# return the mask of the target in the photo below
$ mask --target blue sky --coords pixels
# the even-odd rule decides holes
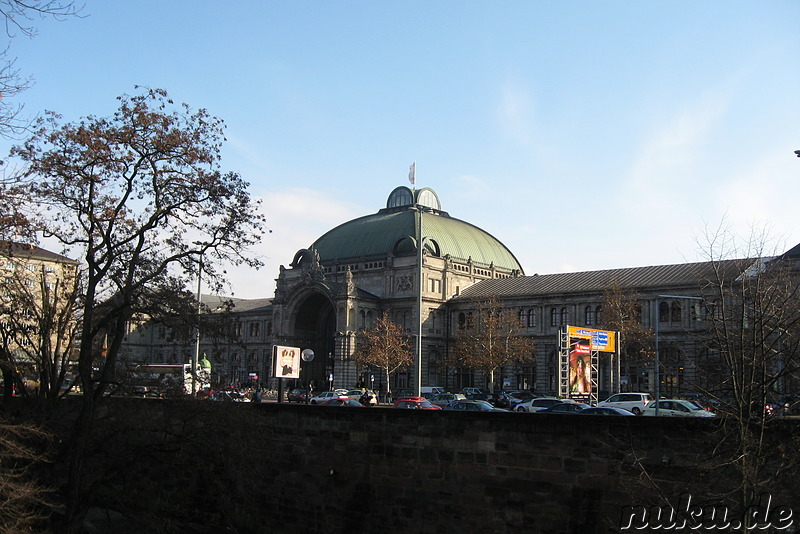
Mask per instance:
[[[493,234],[514,252],[527,275],[701,261],[698,239],[724,219],[741,235],[754,226],[768,226],[772,235],[788,246],[797,244],[800,162],[792,153],[800,147],[800,1],[566,1],[243,1],[229,4],[194,0],[117,2],[86,0],[82,19],[37,22],[39,36],[12,38],[10,51],[22,72],[32,75],[36,85],[21,96],[30,116],[50,108],[68,119],[113,113],[119,93],[132,93],[135,84],[166,89],[174,100],[207,109],[227,123],[223,168],[241,173],[263,204],[271,232],[253,252],[267,263],[262,271],[232,270],[233,292],[240,297],[272,297],[279,267],[333,226],[382,208],[393,187],[407,184],[408,165],[417,161],[417,186],[434,188],[446,211]]]

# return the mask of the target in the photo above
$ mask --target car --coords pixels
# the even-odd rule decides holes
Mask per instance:
[[[568,401],[554,397],[541,397],[537,398],[533,398],[527,401],[520,403],[515,406],[514,411],[519,412],[533,413],[557,404],[560,404]]]
[[[338,398],[334,398],[320,403],[320,406],[325,406],[348,407],[363,407],[365,406],[356,400],[351,399],[347,397],[340,397]]]
[[[479,393],[474,393],[467,395],[467,399],[474,400],[482,400],[488,402],[493,405],[495,405],[500,395],[499,393],[496,394],[483,391]]]
[[[453,411],[471,411],[494,412],[507,412],[507,410],[493,406],[491,403],[481,400],[466,399],[464,400],[457,400],[452,402],[442,409]]]
[[[441,410],[442,408],[429,402],[428,400],[423,397],[409,396],[399,398],[393,403],[393,408],[410,409],[435,410]]]
[[[425,386],[420,388],[420,395],[426,398],[430,398],[434,395],[446,393],[445,389],[441,387],[435,386]]]
[[[555,413],[560,414],[574,414],[591,407],[590,405],[584,403],[574,402],[563,402],[559,404],[555,404],[551,406],[535,412],[537,414],[551,414]]]
[[[649,416],[655,416],[657,407],[659,416],[681,417],[716,417],[715,413],[705,409],[692,401],[680,399],[661,399],[658,401],[653,401],[643,410],[642,415]]]
[[[443,408],[452,402],[460,400],[465,400],[466,398],[463,394],[457,393],[440,393],[430,397],[429,400],[432,404],[439,406]]]
[[[358,401],[364,393],[364,389],[352,389],[347,391],[342,395],[341,396],[350,398],[351,399]]]
[[[396,392],[392,393],[394,400],[398,399],[402,397],[408,397],[415,396],[415,394],[413,390],[408,388],[402,388],[404,389],[400,389]]]
[[[229,389],[218,391],[211,395],[210,399],[213,401],[224,402],[251,402],[251,400],[237,389]]]
[[[482,393],[486,392],[485,391],[484,389],[477,387],[464,387],[461,392],[463,394],[468,397],[470,395]]]
[[[340,397],[340,394],[335,391],[325,391],[310,399],[309,402],[311,404],[320,404],[331,399]]]
[[[633,392],[629,393],[618,393],[601,402],[597,403],[597,407],[612,407],[621,408],[629,411],[636,415],[640,415],[645,408],[653,399],[649,393],[640,393]]]
[[[309,392],[305,389],[300,388],[296,388],[287,392],[287,402],[307,402],[309,398]]]
[[[590,415],[613,416],[630,416],[635,417],[635,414],[628,410],[611,406],[597,406],[584,409],[578,412],[577,415]]]
[[[508,403],[505,407],[512,411],[515,411],[516,406],[521,403],[528,401],[536,397],[536,395],[529,391],[525,390],[513,390],[505,393],[506,398]]]

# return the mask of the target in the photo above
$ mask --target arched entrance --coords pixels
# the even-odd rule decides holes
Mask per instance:
[[[297,306],[291,331],[292,343],[302,349],[311,348],[316,355],[312,362],[301,362],[300,380],[305,387],[312,382],[315,391],[327,390],[330,385],[329,377],[334,373],[336,318],[334,308],[329,298],[320,293],[313,293],[304,297]]]

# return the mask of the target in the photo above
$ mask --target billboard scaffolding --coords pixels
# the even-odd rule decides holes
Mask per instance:
[[[567,326],[559,332],[559,397],[568,398],[591,404],[596,403],[598,399],[598,380],[599,352],[605,352],[616,353],[618,333],[614,332],[580,327]]]

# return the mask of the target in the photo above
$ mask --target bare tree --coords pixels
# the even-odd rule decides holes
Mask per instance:
[[[478,303],[474,313],[463,325],[459,325],[456,331],[454,348],[445,360],[448,365],[471,368],[482,371],[488,380],[489,388],[500,389],[500,384],[496,384],[496,375],[504,366],[534,360],[534,341],[519,333],[519,321],[514,310],[504,307],[496,297],[492,297]]]
[[[5,33],[11,39],[19,34],[32,38],[38,33],[33,23],[34,19],[49,17],[57,19],[79,16],[81,9],[73,1],[61,0],[35,1],[23,0],[0,0],[0,14],[5,24]],[[0,136],[7,137],[23,133],[29,122],[22,117],[23,104],[16,98],[32,85],[32,79],[22,75],[16,64],[16,58],[10,56],[10,44],[0,54]]]
[[[88,117],[77,123],[61,125],[57,114],[49,113],[37,122],[34,134],[24,145],[15,147],[11,152],[28,165],[30,207],[32,227],[57,239],[83,263],[85,271],[83,300],[78,315],[78,372],[84,401],[73,445],[68,504],[68,529],[76,529],[82,514],[81,460],[84,455],[82,439],[91,429],[96,404],[113,379],[118,356],[128,321],[137,310],[159,303],[166,309],[173,305],[169,296],[180,295],[196,276],[201,263],[206,286],[219,290],[224,282],[223,264],[247,264],[257,268],[261,262],[247,255],[245,249],[258,241],[263,233],[263,216],[247,191],[248,184],[237,173],[220,171],[220,148],[225,124],[202,109],[194,111],[188,105],[176,106],[164,90],[154,89],[119,97],[120,107],[110,118]],[[97,372],[93,370],[101,341],[106,339],[104,359]]]
[[[642,324],[642,313],[640,297],[636,292],[626,289],[617,280],[611,280],[605,289],[603,297],[602,312],[598,318],[598,322],[603,329],[619,332],[621,338],[619,359],[621,366],[626,367],[628,376],[632,376],[632,370],[639,365],[647,365],[652,362],[654,355],[654,332]]]
[[[797,389],[800,363],[800,265],[796,259],[774,251],[771,238],[766,230],[754,230],[742,245],[724,224],[708,233],[703,248],[714,268],[714,276],[707,281],[704,291],[707,319],[712,322],[706,343],[709,359],[717,362],[716,371],[719,376],[706,393],[717,399],[726,414],[721,441],[736,450],[730,465],[736,475],[731,492],[744,509],[757,502],[760,492],[769,491],[774,479],[785,466],[786,457],[775,463],[774,452],[765,448],[764,435],[772,423],[773,410],[780,411],[782,402]],[[799,460],[794,447],[794,467]]]
[[[34,393],[50,401],[54,401],[66,392],[65,383],[68,373],[76,331],[76,321],[75,312],[79,297],[80,282],[77,265],[71,264],[62,265],[13,262],[14,256],[7,256],[14,267],[13,272],[6,269],[5,275],[0,282],[0,291],[4,297],[0,300],[0,365],[3,369],[6,380],[5,396],[11,393],[10,380],[23,395],[29,392],[20,378],[26,372],[33,374],[36,380]]]
[[[389,377],[397,370],[411,366],[414,362],[414,357],[408,332],[389,319],[389,313],[386,309],[381,316],[368,328],[358,332],[358,348],[354,356],[355,363],[361,367],[369,366],[379,369],[384,373],[385,393],[389,392]]]

